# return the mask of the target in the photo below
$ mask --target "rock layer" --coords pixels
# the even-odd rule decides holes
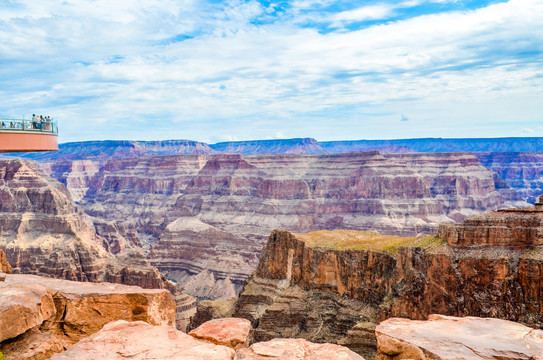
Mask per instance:
[[[77,281],[108,282],[140,286],[146,288],[167,288],[175,294],[179,310],[178,319],[179,328],[185,329],[196,309],[195,299],[183,294],[149,263],[136,236],[115,222],[89,218],[72,200],[68,191],[63,185],[40,172],[35,163],[18,160],[0,161],[0,246],[4,248],[7,254],[7,259],[13,266],[13,272],[46,276]],[[89,171],[88,162],[84,162],[83,167]],[[101,237],[96,230],[107,235]],[[9,269],[3,265],[3,271]]]
[[[539,241],[528,241],[524,238],[517,239],[518,243],[529,246],[497,246],[483,237],[478,238],[479,244],[458,242],[451,246],[442,238],[435,236],[423,236],[416,238],[398,238],[346,231],[320,232],[313,234],[299,235],[277,230],[272,233],[263,251],[260,263],[241,293],[233,315],[251,320],[254,328],[253,336],[256,342],[278,337],[302,337],[312,341],[329,341],[350,346],[365,355],[375,348],[375,338],[370,334],[377,321],[392,317],[423,319],[434,313],[456,316],[494,317],[520,322],[533,327],[543,327],[543,296],[541,290],[543,267],[543,247]],[[495,224],[504,224],[513,213],[519,219],[526,215],[525,222],[519,221],[515,227],[526,227],[519,233],[527,233],[535,217],[541,220],[543,213],[534,207],[515,211],[497,211],[481,217],[493,220]],[[479,234],[492,234],[490,222],[481,222]],[[474,222],[476,217],[452,227],[458,230]],[[352,338],[354,334],[366,336],[364,340]],[[540,236],[542,227],[538,227],[534,236]]]
[[[128,248],[116,258],[109,250],[105,239],[97,235],[92,222],[73,202],[67,189],[60,183],[40,173],[35,164],[18,160],[0,161],[0,244],[3,248],[14,273],[36,274],[77,281],[99,281],[120,282],[131,285],[139,285],[151,288],[165,288],[163,276],[145,260],[142,254]]]
[[[200,298],[225,299],[237,293],[248,276],[255,268],[266,236],[274,227],[299,232],[340,228],[377,230],[383,233],[409,235],[425,232],[435,232],[439,223],[451,223],[490,209],[518,204],[519,197],[469,154],[448,154],[382,155],[376,152],[365,153],[334,155],[283,155],[251,156],[229,155],[171,156],[109,160],[82,186],[77,185],[76,192],[88,187],[80,203],[87,213],[102,222],[113,223],[114,227],[100,226],[100,235],[105,238],[137,238],[145,249],[149,249],[148,257],[152,263],[192,294]]]
[[[264,360],[268,359],[287,360],[293,359],[308,360],[314,359],[327,360],[365,360],[360,356],[344,347],[332,344],[315,344],[303,339],[275,339],[270,341],[257,343],[252,345],[247,349],[241,349],[236,352],[235,360],[254,359],[259,359]]]
[[[482,153],[476,154],[477,157],[484,166],[493,171],[511,187],[517,191],[528,202],[533,203],[538,195],[543,193],[543,154],[541,146],[535,148],[532,152],[502,152]]]
[[[106,359],[110,360],[130,358],[136,360],[156,359],[195,360],[232,360],[234,356],[234,350],[222,345],[217,345],[197,340],[190,336],[167,326],[154,326],[140,321],[136,322],[116,321],[107,325],[99,332],[81,341],[68,351],[53,356],[51,360],[63,360],[74,359],[85,360]]]
[[[378,360],[408,359],[423,360],[429,359],[440,360],[471,359],[475,360],[484,359],[508,360],[527,359],[543,359],[543,331],[527,327],[517,323],[498,319],[469,317],[460,318],[437,315],[431,315],[427,321],[417,321],[395,318],[388,319],[377,326],[376,331],[378,342]]]
[[[166,290],[148,290],[137,287],[106,283],[84,283],[53,279],[30,275],[10,275],[6,276],[5,282],[0,283],[0,346],[0,350],[9,360],[30,359],[38,360],[49,358],[53,353],[61,351],[72,344],[98,331],[107,323],[116,320],[143,321],[157,325],[175,325],[175,304],[171,293]]]
[[[245,348],[247,346],[251,325],[249,320],[237,318],[222,318],[208,321],[204,323],[197,328],[189,332],[190,335],[198,339],[206,340],[215,344],[224,345],[234,349]]]

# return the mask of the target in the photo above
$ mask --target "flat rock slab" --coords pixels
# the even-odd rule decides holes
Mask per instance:
[[[139,287],[108,283],[100,283],[78,282],[48,278],[32,275],[19,275],[11,274],[6,276],[6,281],[0,284],[3,293],[9,289],[20,286],[46,289],[51,293],[56,300],[57,306],[62,306],[62,319],[53,319],[57,321],[61,321],[80,332],[89,335],[99,330],[107,323],[115,320],[144,321],[158,325],[175,325],[175,305],[173,297],[169,291],[160,289],[143,289]]]
[[[491,318],[463,317],[464,318],[439,315],[430,315],[428,321],[419,321],[397,318],[392,318],[384,321],[377,326],[376,333],[378,344],[378,360],[401,359],[407,359],[422,360],[426,359],[439,360],[468,359],[478,360],[482,359],[517,360],[522,359],[543,360],[543,331],[530,328],[514,322]]]
[[[235,360],[255,359],[270,360],[274,359],[279,360],[311,360],[315,359],[324,360],[364,360],[363,357],[342,346],[331,344],[316,344],[303,339],[273,339],[271,341],[256,343],[245,349],[241,349],[237,350]]]
[[[234,349],[237,349],[247,347],[247,342],[251,328],[251,324],[249,320],[238,318],[223,318],[208,321],[204,323],[197,328],[189,332],[190,335],[196,338],[211,342],[215,344],[224,345]]]
[[[171,326],[175,325],[175,304],[173,296],[168,290],[143,289],[139,287],[107,283],[85,283],[54,279],[31,275],[7,274],[4,282],[0,282],[0,350],[9,360],[38,359],[46,359],[53,353],[61,351],[82,339],[96,333],[107,323],[118,320],[137,321],[144,321],[151,324]]]
[[[36,326],[40,325],[46,320],[56,314],[56,310],[51,289],[39,284],[10,284],[9,281],[0,282],[0,342],[17,336]],[[8,280],[12,275],[7,275]]]
[[[234,356],[234,350],[225,346],[212,344],[208,342],[198,340],[169,326],[154,326],[140,321],[136,322],[128,322],[120,320],[107,324],[103,329],[91,336],[80,341],[68,351],[52,356],[50,360],[69,360],[73,359],[86,360],[106,359],[111,360],[121,359],[142,360],[146,359],[205,360],[232,360]]]

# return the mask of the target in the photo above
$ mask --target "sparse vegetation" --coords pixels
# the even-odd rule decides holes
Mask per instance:
[[[382,251],[393,254],[397,253],[399,247],[435,248],[443,244],[444,240],[434,235],[422,235],[415,237],[405,237],[389,235],[384,235],[371,231],[341,230],[323,230],[300,235],[298,233],[296,237],[304,242],[311,247],[316,248],[323,248],[337,250],[369,250]]]

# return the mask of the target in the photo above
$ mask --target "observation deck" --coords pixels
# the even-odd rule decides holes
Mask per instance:
[[[51,151],[58,151],[58,127],[57,122],[49,118],[42,120],[35,119],[35,120],[20,119],[0,118],[0,153],[15,152],[28,152]]]

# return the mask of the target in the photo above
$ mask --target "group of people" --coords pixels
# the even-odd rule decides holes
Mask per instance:
[[[21,119],[0,119],[0,123],[1,129],[20,130],[33,130],[50,131],[54,129],[53,120],[50,116],[45,116],[32,114],[32,121]]]
[[[32,117],[32,129],[45,130],[49,130],[51,129],[51,125],[52,119],[48,116],[37,115],[33,114]]]

